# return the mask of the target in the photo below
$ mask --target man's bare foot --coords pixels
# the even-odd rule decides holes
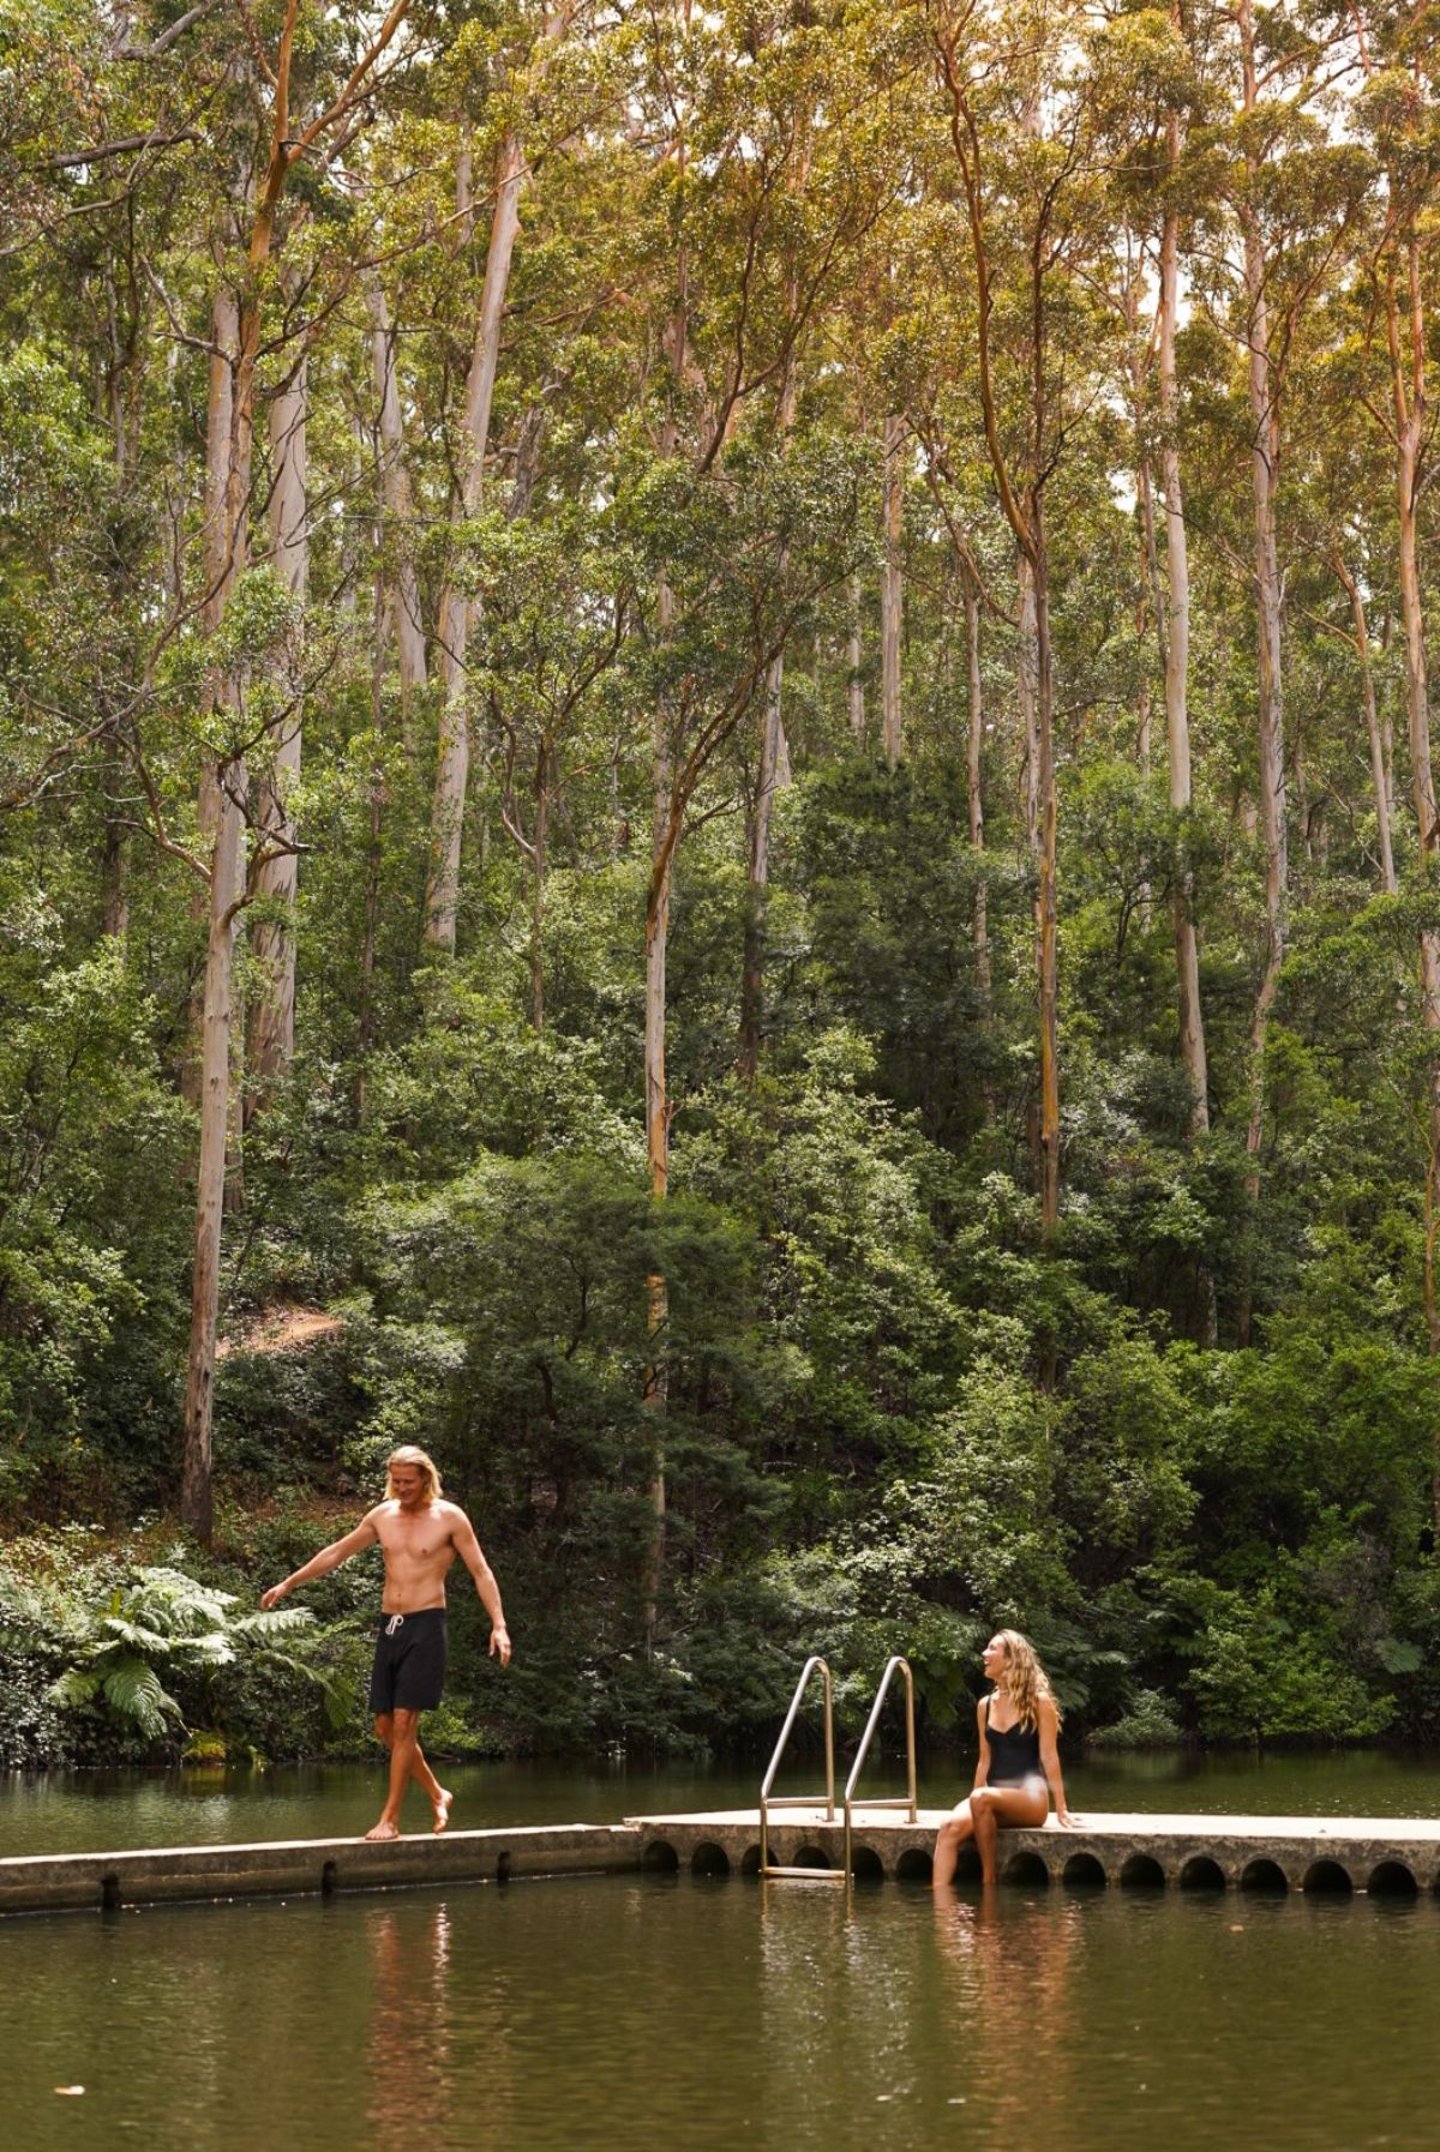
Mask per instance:
[[[450,1791],[439,1787],[433,1805],[435,1818],[433,1829],[435,1836],[444,1833],[448,1826],[450,1811],[454,1796]]]
[[[383,1818],[364,1835],[367,1842],[386,1841],[398,1838],[399,1834],[397,1826]]]

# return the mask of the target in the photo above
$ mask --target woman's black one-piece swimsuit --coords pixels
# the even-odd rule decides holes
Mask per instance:
[[[991,1722],[990,1702],[987,1698],[985,1724],[991,1760],[987,1783],[992,1787],[1016,1785],[1042,1774],[1039,1728],[1026,1728],[1019,1724],[1007,1730],[996,1729]]]

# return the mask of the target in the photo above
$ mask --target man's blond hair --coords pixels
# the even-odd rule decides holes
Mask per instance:
[[[439,1472],[434,1462],[424,1450],[416,1445],[409,1444],[398,1447],[386,1459],[387,1485],[387,1497],[396,1499],[393,1478],[395,1467],[413,1467],[423,1473],[426,1483],[421,1505],[428,1506],[440,1498],[442,1491]]]

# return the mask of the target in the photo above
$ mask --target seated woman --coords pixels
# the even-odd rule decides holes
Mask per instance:
[[[1052,1793],[1060,1825],[1074,1827],[1080,1820],[1067,1808],[1057,1749],[1060,1712],[1032,1644],[1016,1630],[1002,1630],[993,1636],[982,1654],[983,1669],[994,1690],[978,1704],[979,1755],[972,1793],[939,1830],[931,1878],[937,1891],[951,1886],[961,1848],[972,1836],[979,1853],[983,1883],[995,1882],[998,1826],[1035,1827],[1045,1824]]]

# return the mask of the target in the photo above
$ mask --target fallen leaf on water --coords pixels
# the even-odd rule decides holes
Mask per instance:
[[[55,2094],[62,2096],[80,2096],[84,2094],[86,2088],[82,2085],[70,2085],[53,2087]]]

